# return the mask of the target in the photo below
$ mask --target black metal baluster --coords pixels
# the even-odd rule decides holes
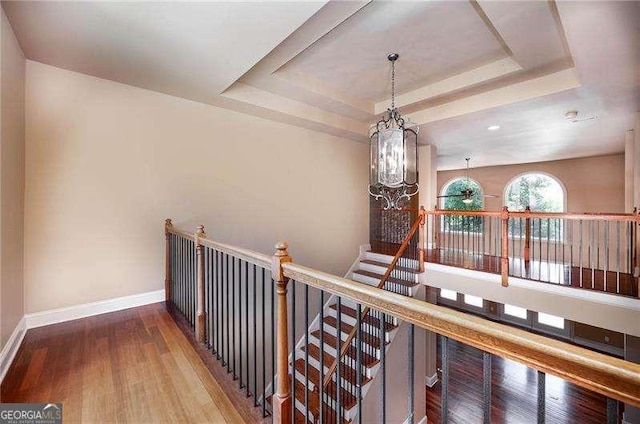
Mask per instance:
[[[225,322],[226,332],[225,337],[226,341],[225,344],[226,346],[225,357],[227,368],[227,373],[231,373],[231,361],[230,354],[231,350],[230,343],[231,339],[230,332],[230,298],[229,294],[230,290],[229,283],[230,285],[230,256],[226,253],[225,268],[226,269],[225,276],[226,274],[225,283],[225,292],[224,297],[226,305],[225,312]]]
[[[308,306],[309,300],[309,293],[308,291],[309,287],[306,283],[304,286],[304,293],[305,299],[304,304],[305,326],[305,339],[304,343],[306,344],[305,355],[305,387],[307,388],[305,391],[305,424],[309,419],[309,392],[308,388],[309,380],[309,355],[308,351],[309,341],[309,310]]]
[[[272,350],[271,355],[272,363],[271,361],[272,377],[271,383],[272,387],[272,395],[276,393],[275,378],[276,373],[275,360],[277,352],[277,347],[275,337],[275,329],[276,319],[274,318],[276,313],[275,300],[275,282],[271,277],[270,281],[271,283],[270,287],[271,297],[271,315],[272,319],[271,332],[271,340]]]
[[[291,379],[291,384],[290,389],[292,393],[292,404],[293,413],[291,414],[291,418],[292,424],[295,424],[295,385],[296,381],[295,370],[295,363],[296,357],[295,353],[296,339],[295,333],[296,329],[295,298],[295,290],[296,284],[295,280],[290,280],[291,288],[291,316],[290,320],[291,326],[292,366]],[[305,382],[305,393],[308,392],[307,382]]]
[[[209,257],[209,250],[207,247],[203,247],[203,255],[204,267],[205,269],[204,280],[205,320],[205,338],[206,346],[210,348],[211,344],[210,325],[210,309],[211,311],[209,293],[210,295],[209,274],[210,268],[208,259]]]
[[[324,331],[322,323],[324,322],[324,292],[325,291],[321,290],[320,295],[320,316],[319,320],[320,324],[319,339],[319,351],[320,349],[319,358],[320,364],[319,377],[319,423],[325,423],[324,408],[324,372]],[[313,417],[317,419],[318,417]]]
[[[336,313],[337,317],[336,332],[336,377],[335,396],[336,406],[335,410],[336,418],[336,422],[340,422],[342,415],[341,407],[342,403],[341,388],[341,341],[341,326],[342,322],[341,307],[341,297],[337,295],[337,304]]]
[[[184,316],[184,305],[183,300],[184,290],[183,286],[184,276],[185,271],[184,270],[184,260],[185,262],[184,255],[184,238],[180,237],[180,250],[179,254],[180,258],[180,274],[178,307],[178,311]]]
[[[232,363],[232,373],[234,382],[238,378],[236,371],[236,332],[237,328],[236,311],[236,265],[236,258],[232,256],[231,259],[231,281],[230,279],[231,287],[231,313],[230,317],[231,321],[231,338],[232,354],[231,358],[233,362]]]
[[[616,230],[617,234],[616,241],[616,255],[617,259],[616,282],[616,293],[620,295],[620,283],[621,261],[621,253],[620,249],[621,239],[621,223],[619,220],[616,224]]]
[[[409,327],[408,348],[408,409],[409,407],[408,416],[408,424],[413,424],[415,416],[414,385],[414,359],[415,354],[414,347],[415,328],[412,323]]]
[[[606,403],[606,414],[607,424],[618,424],[618,410],[619,402],[616,400],[611,398],[607,398]]]
[[[607,274],[610,266],[609,261],[609,222],[603,222],[604,228],[605,257],[604,272],[604,291],[608,293],[608,285]]]
[[[265,339],[266,330],[265,332],[266,326],[265,322],[266,316],[265,310],[266,304],[266,269],[263,268],[262,277],[262,406],[263,418],[267,417],[266,416],[266,350],[266,337]]]
[[[257,323],[257,267],[254,263],[253,268],[253,324],[254,329],[253,334],[253,371],[254,381],[253,389],[254,403],[254,407],[258,406],[257,399],[257,382],[258,378],[257,369],[257,330],[258,332]]]
[[[382,415],[382,423],[386,423],[386,359],[385,338],[384,325],[385,327],[386,315],[380,311],[380,324],[379,328],[380,333],[379,335],[380,343],[379,347],[380,351],[381,373],[381,385],[382,399],[381,397],[382,405],[381,411]]]
[[[362,424],[362,354],[362,315],[361,304],[358,303],[356,307],[356,320],[357,330],[356,337],[357,341],[356,362],[356,378],[357,396],[356,398],[357,404],[358,424]]]
[[[215,255],[214,259],[215,263],[215,285],[216,307],[216,359],[219,360],[221,359],[221,320],[220,283],[220,252],[216,250],[214,253]]]
[[[440,336],[441,340],[441,367],[442,371],[441,380],[441,424],[448,424],[448,398],[449,376],[448,349],[448,338],[444,336]]]
[[[195,243],[189,240],[189,288],[187,293],[189,293],[189,320],[191,323],[191,328],[195,327],[195,315],[194,311],[195,301],[195,283],[196,279],[195,272]]]
[[[243,347],[242,330],[242,324],[243,320],[242,313],[242,283],[243,279],[242,278],[243,260],[239,259],[238,264],[238,334],[238,339],[239,347],[238,351],[239,367],[239,386],[241,390],[244,386],[243,381],[243,359],[242,361],[243,354],[242,345]],[[245,295],[246,298],[246,292]]]
[[[245,278],[244,282],[245,290],[245,337],[246,359],[246,380],[245,384],[246,388],[246,397],[250,397],[249,384],[250,386],[249,363],[249,288],[248,284],[249,276],[249,269],[248,267],[249,263],[245,261]]]
[[[538,382],[537,405],[537,420],[538,424],[544,424],[546,420],[546,374],[541,371],[537,371],[538,378]]]
[[[490,424],[491,420],[491,361],[492,357],[490,353],[487,352],[483,352],[483,396],[484,424]]]
[[[215,299],[215,273],[214,260],[215,250],[209,247],[207,260],[209,265],[209,279],[208,283],[210,284],[209,301],[210,309],[207,317],[209,321],[210,329],[210,347],[212,351],[212,354],[215,354],[215,341],[216,337],[215,326],[215,306],[216,308]]]

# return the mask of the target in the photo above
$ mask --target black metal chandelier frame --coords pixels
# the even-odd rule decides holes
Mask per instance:
[[[417,174],[417,130],[405,127],[406,123],[395,106],[395,62],[399,56],[396,52],[387,56],[392,65],[391,105],[374,127],[375,131],[370,136],[371,149],[370,164],[372,174],[376,175],[375,179],[370,174],[369,194],[376,199],[384,201],[383,210],[404,208],[412,196],[418,193],[419,189]],[[381,160],[379,146],[379,137],[382,131],[396,129],[402,131],[402,182],[392,186],[381,183],[378,177],[378,169]],[[407,169],[408,137],[413,137],[414,161],[414,181],[407,181]],[[374,160],[374,148],[376,157]]]

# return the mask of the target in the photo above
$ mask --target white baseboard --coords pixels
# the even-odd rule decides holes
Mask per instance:
[[[2,382],[15,357],[18,350],[25,336],[27,328],[24,315],[18,323],[0,354],[0,382]]]
[[[432,387],[438,382],[438,377],[437,373],[435,373],[431,376],[429,376],[425,377],[425,380],[426,386],[431,388]]]
[[[87,317],[126,309],[145,305],[160,302],[165,300],[165,293],[163,289],[155,291],[117,298],[94,302],[62,308],[39,312],[25,315],[27,329],[35,328]]]

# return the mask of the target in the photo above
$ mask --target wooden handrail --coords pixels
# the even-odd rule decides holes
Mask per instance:
[[[581,220],[615,221],[630,222],[640,222],[640,215],[636,214],[610,213],[576,213],[572,212],[568,213],[560,212],[508,211],[509,218],[541,218],[558,219]],[[434,210],[426,212],[429,215],[484,216],[501,217],[502,211],[478,211],[456,210]]]
[[[404,321],[491,353],[572,382],[579,386],[632,405],[640,406],[640,365],[605,355],[572,345],[467,314],[387,291],[292,263],[283,264],[284,275],[297,281],[394,316]]]
[[[204,238],[199,238],[199,243],[202,245],[219,251],[233,256],[266,269],[271,269],[272,262],[272,257],[255,251],[217,242]],[[172,226],[165,229],[168,233],[177,235],[195,241],[195,235],[189,232],[180,230]]]
[[[410,229],[407,235],[403,241],[398,251],[391,262],[384,275],[377,286],[378,289],[381,289],[387,281],[400,258],[404,253],[417,229],[424,225],[424,218],[425,210],[421,209],[418,217]],[[346,353],[357,332],[357,326],[353,326],[353,327],[335,359],[324,378],[323,385],[326,388],[331,381],[332,376],[337,367],[338,363]],[[361,313],[361,319],[364,320],[367,316],[370,310],[370,307],[365,307]],[[337,340],[341,339],[339,334],[341,330],[337,327]]]

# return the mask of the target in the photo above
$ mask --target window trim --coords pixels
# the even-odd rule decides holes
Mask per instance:
[[[562,190],[563,196],[563,203],[561,212],[567,212],[567,190],[565,185],[559,178],[552,174],[545,171],[532,170],[534,171],[526,171],[518,174],[512,177],[505,185],[503,189],[502,198],[503,204],[506,205],[507,203],[507,197],[510,186],[518,179],[524,176],[528,175],[532,175],[538,174],[546,176],[552,179],[559,184]]]
[[[450,179],[442,185],[438,195],[442,196],[445,195],[450,185],[459,180],[467,180],[466,174],[461,176],[457,176]],[[468,180],[473,183],[476,184],[479,189],[482,196],[482,207],[477,211],[485,211],[485,200],[484,195],[485,191],[481,184],[476,180],[474,178],[468,177]],[[441,210],[446,210],[444,206],[446,199],[441,197],[438,201],[438,208]]]

